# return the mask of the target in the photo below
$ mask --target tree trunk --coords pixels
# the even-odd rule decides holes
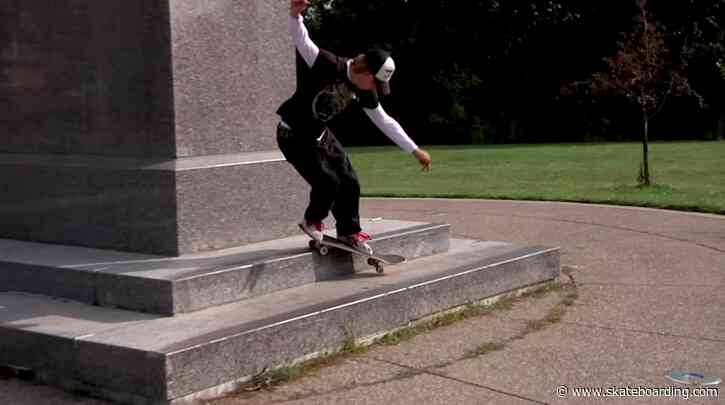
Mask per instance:
[[[514,143],[518,141],[519,139],[520,130],[519,125],[519,120],[515,119],[511,119],[508,124],[508,142]]]
[[[720,140],[724,140],[725,138],[725,111],[721,111],[723,112],[720,112],[718,124],[717,129],[717,133],[715,137],[715,139]]]
[[[641,171],[640,177],[640,181],[641,185],[648,186],[651,184],[650,179],[648,156],[648,117],[646,110],[643,115],[644,120],[643,143],[643,155]]]

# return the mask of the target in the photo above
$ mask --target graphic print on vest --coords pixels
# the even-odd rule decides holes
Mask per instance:
[[[327,86],[314,97],[312,104],[312,110],[315,117],[323,122],[328,122],[348,107],[352,101],[357,98],[351,88],[344,82],[338,82]]]

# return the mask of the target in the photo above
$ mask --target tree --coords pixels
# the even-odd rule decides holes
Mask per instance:
[[[392,49],[399,69],[393,80],[393,95],[384,102],[386,109],[421,143],[468,143],[483,140],[487,143],[544,142],[630,139],[640,126],[640,114],[627,116],[620,113],[633,107],[621,98],[593,98],[590,84],[593,72],[600,70],[602,58],[615,53],[622,32],[631,31],[633,15],[638,15],[639,3],[635,0],[468,0],[464,1],[446,0],[311,0],[309,27],[319,45],[341,55],[352,56],[371,46],[380,46]],[[660,128],[673,131],[668,136],[679,139],[704,136],[719,115],[725,129],[725,84],[715,63],[723,57],[723,21],[725,0],[673,0],[664,2],[650,2],[646,7],[661,24],[657,26],[667,40],[670,60],[684,60],[691,86],[708,103],[708,112],[686,98],[678,98],[667,105],[651,130],[650,138],[664,136]],[[367,117],[351,114],[350,127],[361,133],[370,134]],[[561,97],[561,85],[577,81],[581,85],[576,97]],[[351,136],[354,142],[386,141],[381,137]],[[689,124],[675,129],[681,121]]]
[[[666,2],[651,2],[651,12],[667,27],[668,41],[674,53],[687,62],[687,75],[690,79],[690,85],[704,100],[703,114],[698,117],[704,126],[707,139],[725,138],[725,83],[721,79],[722,74],[716,63],[725,58],[725,0],[671,0]]]
[[[562,76],[581,64],[582,54],[590,49],[574,41],[587,35],[568,32],[567,28],[588,29],[591,25],[583,24],[579,10],[586,7],[574,1],[569,7],[566,0],[476,0],[464,1],[442,0],[417,1],[403,0],[315,0],[315,21],[310,25],[315,37],[323,46],[345,55],[351,55],[370,45],[391,46],[401,72],[394,77],[392,98],[386,101],[391,112],[423,142],[440,143],[467,143],[483,139],[487,142],[527,141],[526,121],[535,121],[545,115],[546,104],[553,99]],[[617,33],[611,20],[603,27]],[[421,94],[426,94],[426,103],[421,103]],[[537,124],[528,127],[541,129]],[[589,59],[596,61],[600,56]]]
[[[593,74],[592,89],[594,95],[621,95],[638,106],[642,120],[642,161],[640,167],[639,184],[648,187],[651,183],[648,151],[649,123],[660,112],[671,95],[694,94],[684,73],[684,63],[675,63],[666,44],[664,32],[651,18],[646,7],[647,0],[639,0],[639,13],[638,23],[634,31],[625,35],[624,41],[620,43],[619,51],[612,57],[605,59],[608,70]]]

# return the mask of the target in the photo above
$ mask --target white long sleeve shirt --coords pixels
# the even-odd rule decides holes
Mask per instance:
[[[289,21],[289,29],[297,51],[310,70],[316,72],[315,77],[321,77],[325,79],[329,76],[336,83],[319,86],[313,90],[304,89],[293,97],[288,103],[294,103],[296,106],[282,106],[279,111],[284,120],[288,119],[285,115],[290,116],[292,120],[300,120],[299,115],[291,112],[294,107],[299,108],[309,97],[312,105],[312,116],[324,122],[329,120],[344,109],[353,100],[358,100],[366,114],[376,126],[392,141],[409,154],[419,148],[397,121],[386,113],[374,92],[361,90],[354,87],[351,82],[351,60],[346,58],[340,58],[326,51],[320,49],[310,38],[301,16],[296,18],[291,17]],[[344,82],[337,77],[339,70],[344,70]]]

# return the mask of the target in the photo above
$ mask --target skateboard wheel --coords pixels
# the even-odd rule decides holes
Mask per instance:
[[[308,246],[313,249],[317,249],[318,248],[318,244],[315,240],[311,240],[308,242]]]
[[[321,255],[326,256],[329,252],[329,251],[328,247],[324,246],[320,246],[318,250]]]
[[[375,265],[375,269],[377,273],[382,274],[384,271],[384,267],[382,263],[376,263]]]
[[[378,263],[377,261],[371,258],[368,258],[367,261],[368,265],[377,267]]]

